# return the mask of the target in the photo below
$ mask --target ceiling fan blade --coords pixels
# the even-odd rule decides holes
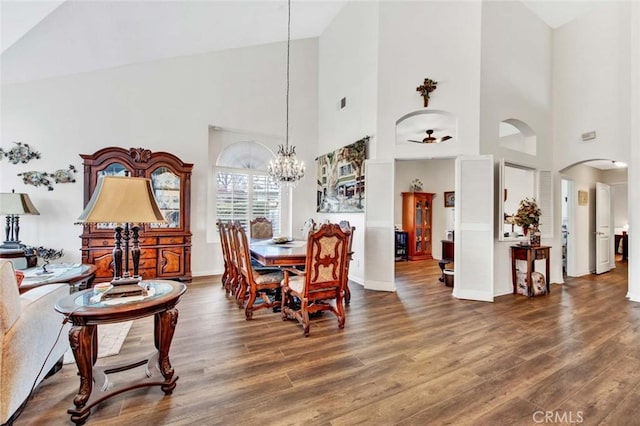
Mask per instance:
[[[446,141],[447,140],[452,139],[452,136],[448,135],[443,137],[439,140],[442,142]]]
[[[424,143],[423,141],[415,140],[408,140],[408,142],[420,143]]]

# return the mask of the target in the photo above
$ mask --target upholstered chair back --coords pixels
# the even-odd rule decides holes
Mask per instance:
[[[266,218],[262,217],[258,217],[250,221],[250,237],[254,239],[268,239],[273,237],[273,227],[271,222]]]
[[[310,235],[307,247],[306,278],[303,294],[306,298],[312,293],[319,290],[336,287],[342,289],[344,284],[344,276],[348,253],[348,246],[350,234],[349,230],[344,231],[336,224],[323,224],[318,231]]]

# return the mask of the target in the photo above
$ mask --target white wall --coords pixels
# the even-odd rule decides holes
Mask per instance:
[[[377,158],[399,158],[408,159],[431,158],[450,158],[462,154],[479,154],[478,128],[480,96],[480,2],[381,2],[380,7],[380,25],[378,127],[376,154]],[[396,144],[395,122],[406,114],[423,109],[423,99],[416,90],[427,77],[439,82],[437,88],[431,95],[428,110],[443,110],[454,115],[458,122],[455,140],[440,144],[420,145],[406,142]]]
[[[373,137],[368,144],[369,159],[374,153],[377,101],[378,9],[377,4],[373,2],[349,2],[321,36],[319,40],[318,77],[318,142],[316,156],[322,155],[352,143],[368,135]],[[353,245],[354,256],[350,266],[350,279],[362,284],[364,283],[365,257],[365,230],[364,213],[338,214],[313,214],[317,221],[329,220],[335,222],[348,219],[355,228]],[[309,168],[315,183],[317,170],[315,164]],[[346,107],[341,110],[339,101],[346,97]],[[316,205],[315,197],[312,206]]]
[[[478,154],[478,130],[479,104],[479,61],[480,3],[464,2],[349,2],[320,39],[319,154],[353,142],[366,134],[371,135],[369,158],[381,160],[453,157],[461,153]],[[457,137],[455,142],[427,148],[413,144],[403,152],[395,143],[395,123],[400,117],[422,108],[422,99],[416,89],[427,76],[441,83],[433,95],[430,108],[445,110],[456,115],[458,122]],[[365,252],[364,268],[370,265],[369,271],[393,269],[393,227],[379,224],[366,226],[365,240],[375,241],[375,245]],[[387,282],[386,289],[393,289],[393,275],[386,277],[372,277],[376,282]],[[347,96],[347,109],[339,110],[338,105],[340,98]],[[390,216],[386,222],[393,224],[394,218]]]
[[[2,87],[2,148],[9,149],[14,141],[27,142],[42,153],[42,159],[16,166],[3,162],[0,171],[2,191],[15,190],[29,193],[41,213],[39,217],[25,218],[20,237],[25,243],[65,249],[65,261],[80,262],[80,227],[72,225],[83,209],[83,180],[80,153],[92,153],[106,146],[142,147],[157,151],[167,151],[194,165],[192,183],[191,228],[193,234],[192,267],[194,275],[220,273],[222,265],[219,243],[207,243],[207,231],[215,227],[215,219],[207,209],[209,166],[209,126],[214,125],[283,137],[285,116],[286,47],[284,42],[242,49],[175,58],[64,77]],[[297,146],[298,155],[308,164],[314,164],[317,128],[317,38],[292,42],[291,60],[290,123],[290,141]],[[73,164],[79,169],[76,183],[56,186],[54,191],[24,185],[15,174],[26,170],[52,171]],[[295,189],[301,205],[315,202],[315,180],[312,176]],[[309,211],[294,209],[294,223],[302,224]]]
[[[556,170],[590,159],[609,159],[623,161],[629,158],[630,122],[630,41],[630,14],[631,2],[601,2],[597,8],[558,29],[554,33],[553,56],[553,100],[556,144],[553,153]],[[589,131],[597,131],[596,140],[581,142],[581,134]]]
[[[480,123],[481,135],[481,152],[494,155],[495,159],[504,158],[511,162],[524,164],[532,167],[549,169],[552,143],[551,110],[551,52],[552,32],[550,28],[520,2],[500,1],[483,2],[482,15],[482,66]],[[500,143],[499,132],[501,121],[512,118],[525,122],[535,132],[537,139],[536,156],[502,147]]]
[[[461,154],[478,154],[479,140],[478,130],[479,110],[480,54],[480,2],[380,2],[379,41],[379,69],[376,141],[374,157],[382,161],[391,161],[395,158],[410,159],[439,158],[451,158]],[[422,96],[415,90],[427,77],[439,82],[438,87],[432,94],[428,109],[445,111],[454,115],[457,120],[456,139],[446,143],[427,146],[404,142],[396,144],[396,121],[410,113],[424,109]],[[374,265],[382,264],[393,270],[393,227],[394,219],[391,215],[386,222],[390,228],[381,225],[376,231],[376,236],[386,237],[388,242],[383,250],[378,250],[367,260]]]
[[[553,46],[553,115],[554,129],[553,170],[565,172],[565,167],[592,159],[608,159],[629,162],[631,171],[633,158],[630,162],[631,130],[631,60],[633,51],[631,34],[632,2],[600,2],[591,11],[554,31]],[[593,177],[581,178],[576,183],[576,190],[590,189],[589,207],[576,206],[576,223],[573,230],[573,237],[578,240],[575,245],[579,252],[576,256],[576,275],[586,274],[595,268],[594,252],[591,232],[595,221],[586,217],[593,208]],[[554,244],[559,244],[561,207],[556,203],[556,226]],[[597,139],[582,143],[581,133],[596,131]],[[633,284],[630,278],[630,289]]]
[[[640,176],[640,6],[639,2],[633,2],[629,16],[631,24],[630,60],[631,64],[631,83],[630,87],[631,101],[628,115],[630,120],[630,149],[628,178],[629,182],[640,182]],[[629,191],[629,209],[630,215],[629,262],[628,275],[629,289],[627,295],[631,301],[640,301],[640,250],[633,250],[640,246],[640,233],[633,231],[634,227],[640,226],[640,195],[639,191]]]
[[[394,216],[394,221],[401,229],[402,219],[402,192],[410,192],[410,182],[418,177],[423,183],[423,192],[434,193],[432,208],[432,254],[435,259],[442,259],[442,253],[441,240],[446,239],[448,230],[452,230],[454,226],[453,214],[454,208],[444,208],[444,192],[453,191],[455,186],[455,165],[452,159],[432,160],[397,160],[395,167]]]
[[[480,123],[481,153],[493,154],[496,165],[502,157],[509,162],[530,167],[549,170],[551,165],[552,139],[551,106],[551,52],[552,30],[520,2],[491,1],[482,3],[482,65]],[[528,124],[536,134],[537,140],[535,155],[509,149],[501,146],[499,135],[500,123],[512,117]],[[496,240],[494,245],[495,295],[512,293],[512,285],[510,247],[514,242]],[[498,217],[503,196],[499,192],[499,177],[496,173],[496,189],[494,196],[496,217],[495,225],[500,231],[503,227],[503,218]],[[552,249],[552,269],[560,272],[551,274],[553,282],[557,282],[556,276],[561,277],[561,259],[555,260],[556,253]],[[561,254],[558,244],[557,254]],[[543,241],[545,245],[551,242]]]

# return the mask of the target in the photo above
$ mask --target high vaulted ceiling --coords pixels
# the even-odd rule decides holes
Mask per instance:
[[[15,0],[0,0],[2,51],[2,83],[6,84],[72,74],[173,57],[282,41],[287,38],[287,2],[283,0],[212,0],[206,1],[188,0],[166,1],[122,0],[49,0],[37,1]],[[319,36],[349,0],[292,0],[291,21],[291,37],[295,39]],[[598,3],[589,1],[534,1],[522,2],[552,27],[562,25]]]
[[[49,1],[29,2],[1,0],[2,23],[2,83],[34,80],[167,58],[283,41],[287,39],[287,0],[251,1],[198,1],[192,0],[170,1],[112,1],[72,0],[59,2],[56,8]],[[293,0],[291,8],[291,39],[299,39],[319,36],[345,4],[347,0],[317,1]]]

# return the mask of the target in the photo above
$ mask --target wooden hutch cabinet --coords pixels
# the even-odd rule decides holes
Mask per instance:
[[[144,279],[157,278],[190,281],[192,277],[191,268],[190,193],[192,164],[185,163],[175,156],[165,152],[152,153],[149,149],[110,147],[100,150],[90,155],[81,154],[84,166],[84,206],[88,203],[101,175],[128,175],[136,177],[145,177],[151,179],[154,195],[168,224],[143,224],[140,229],[140,252],[139,273]],[[82,236],[82,263],[93,264],[97,267],[95,282],[110,281],[114,275],[112,257],[115,224],[84,224]]]
[[[403,230],[408,232],[408,236],[409,260],[419,260],[432,259],[432,201],[434,194],[421,192],[403,192],[402,216],[403,216],[402,222]]]

